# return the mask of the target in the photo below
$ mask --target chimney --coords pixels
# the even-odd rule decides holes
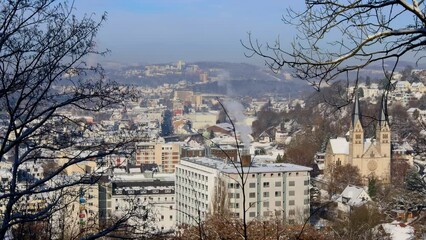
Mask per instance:
[[[249,167],[251,164],[251,156],[248,149],[243,149],[241,155],[241,163],[242,167]]]

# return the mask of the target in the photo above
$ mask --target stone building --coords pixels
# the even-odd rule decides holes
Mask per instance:
[[[350,164],[358,168],[364,181],[367,182],[367,179],[373,176],[385,183],[390,182],[391,150],[391,133],[387,116],[386,100],[384,97],[382,100],[377,122],[376,129],[375,138],[365,138],[361,118],[362,116],[358,96],[356,96],[352,113],[352,119],[350,129],[347,137],[331,139],[327,145],[325,161],[325,173],[332,171],[332,168],[337,165],[341,165]]]

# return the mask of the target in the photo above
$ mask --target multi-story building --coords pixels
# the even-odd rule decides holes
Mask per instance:
[[[140,171],[131,173],[115,174],[112,180],[101,184],[99,197],[100,209],[100,218],[101,222],[107,222],[108,219],[114,219],[115,217],[130,216],[129,220],[129,224],[136,227],[135,233],[147,232],[156,233],[165,233],[172,232],[175,226],[175,183],[173,174],[155,173],[151,171],[146,171],[142,173]]]
[[[59,238],[63,237],[70,238],[77,236],[86,236],[92,233],[99,231],[99,198],[98,200],[99,189],[97,184],[93,184],[93,180],[89,177],[83,177],[82,183],[74,186],[66,187],[64,195],[57,204],[62,208],[52,214],[52,231],[55,236]],[[75,181],[82,177],[81,175],[74,174],[66,177],[71,181]],[[49,193],[53,195],[58,193]]]
[[[224,160],[204,157],[184,158],[176,169],[176,194],[177,224],[193,224],[198,220],[202,220],[209,213],[215,213],[225,208],[236,218],[242,218],[245,210],[247,220],[256,219],[268,219],[277,217],[290,223],[300,223],[308,217],[310,208],[309,189],[310,177],[309,172],[312,168],[291,164],[282,163],[276,164],[260,164],[250,163],[250,160],[243,161],[244,178],[247,179],[244,185],[246,203],[243,207],[243,197],[241,179],[241,172],[240,162],[235,165],[230,161],[226,164]]]
[[[175,170],[175,165],[179,164],[180,158],[180,145],[173,143],[165,143],[145,142],[141,142],[136,144],[136,165],[146,164],[150,164],[154,163],[158,165],[161,171],[167,173],[173,173]]]

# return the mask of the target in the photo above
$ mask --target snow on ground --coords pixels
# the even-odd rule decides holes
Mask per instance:
[[[407,240],[414,239],[414,228],[411,226],[407,225],[399,224],[399,222],[393,221],[395,222],[382,224],[382,226],[386,233],[389,234],[392,240]]]

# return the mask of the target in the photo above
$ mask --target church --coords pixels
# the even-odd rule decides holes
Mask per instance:
[[[391,161],[391,134],[387,114],[386,100],[383,96],[381,103],[376,128],[375,138],[364,138],[364,131],[361,120],[362,115],[361,114],[358,94],[356,94],[352,112],[350,129],[346,138],[340,137],[334,139],[330,139],[326,149],[324,171],[328,172],[335,166],[349,164],[358,167],[360,173],[363,178],[363,181],[367,182],[367,179],[373,176],[384,183],[389,183],[391,177],[390,173]]]

